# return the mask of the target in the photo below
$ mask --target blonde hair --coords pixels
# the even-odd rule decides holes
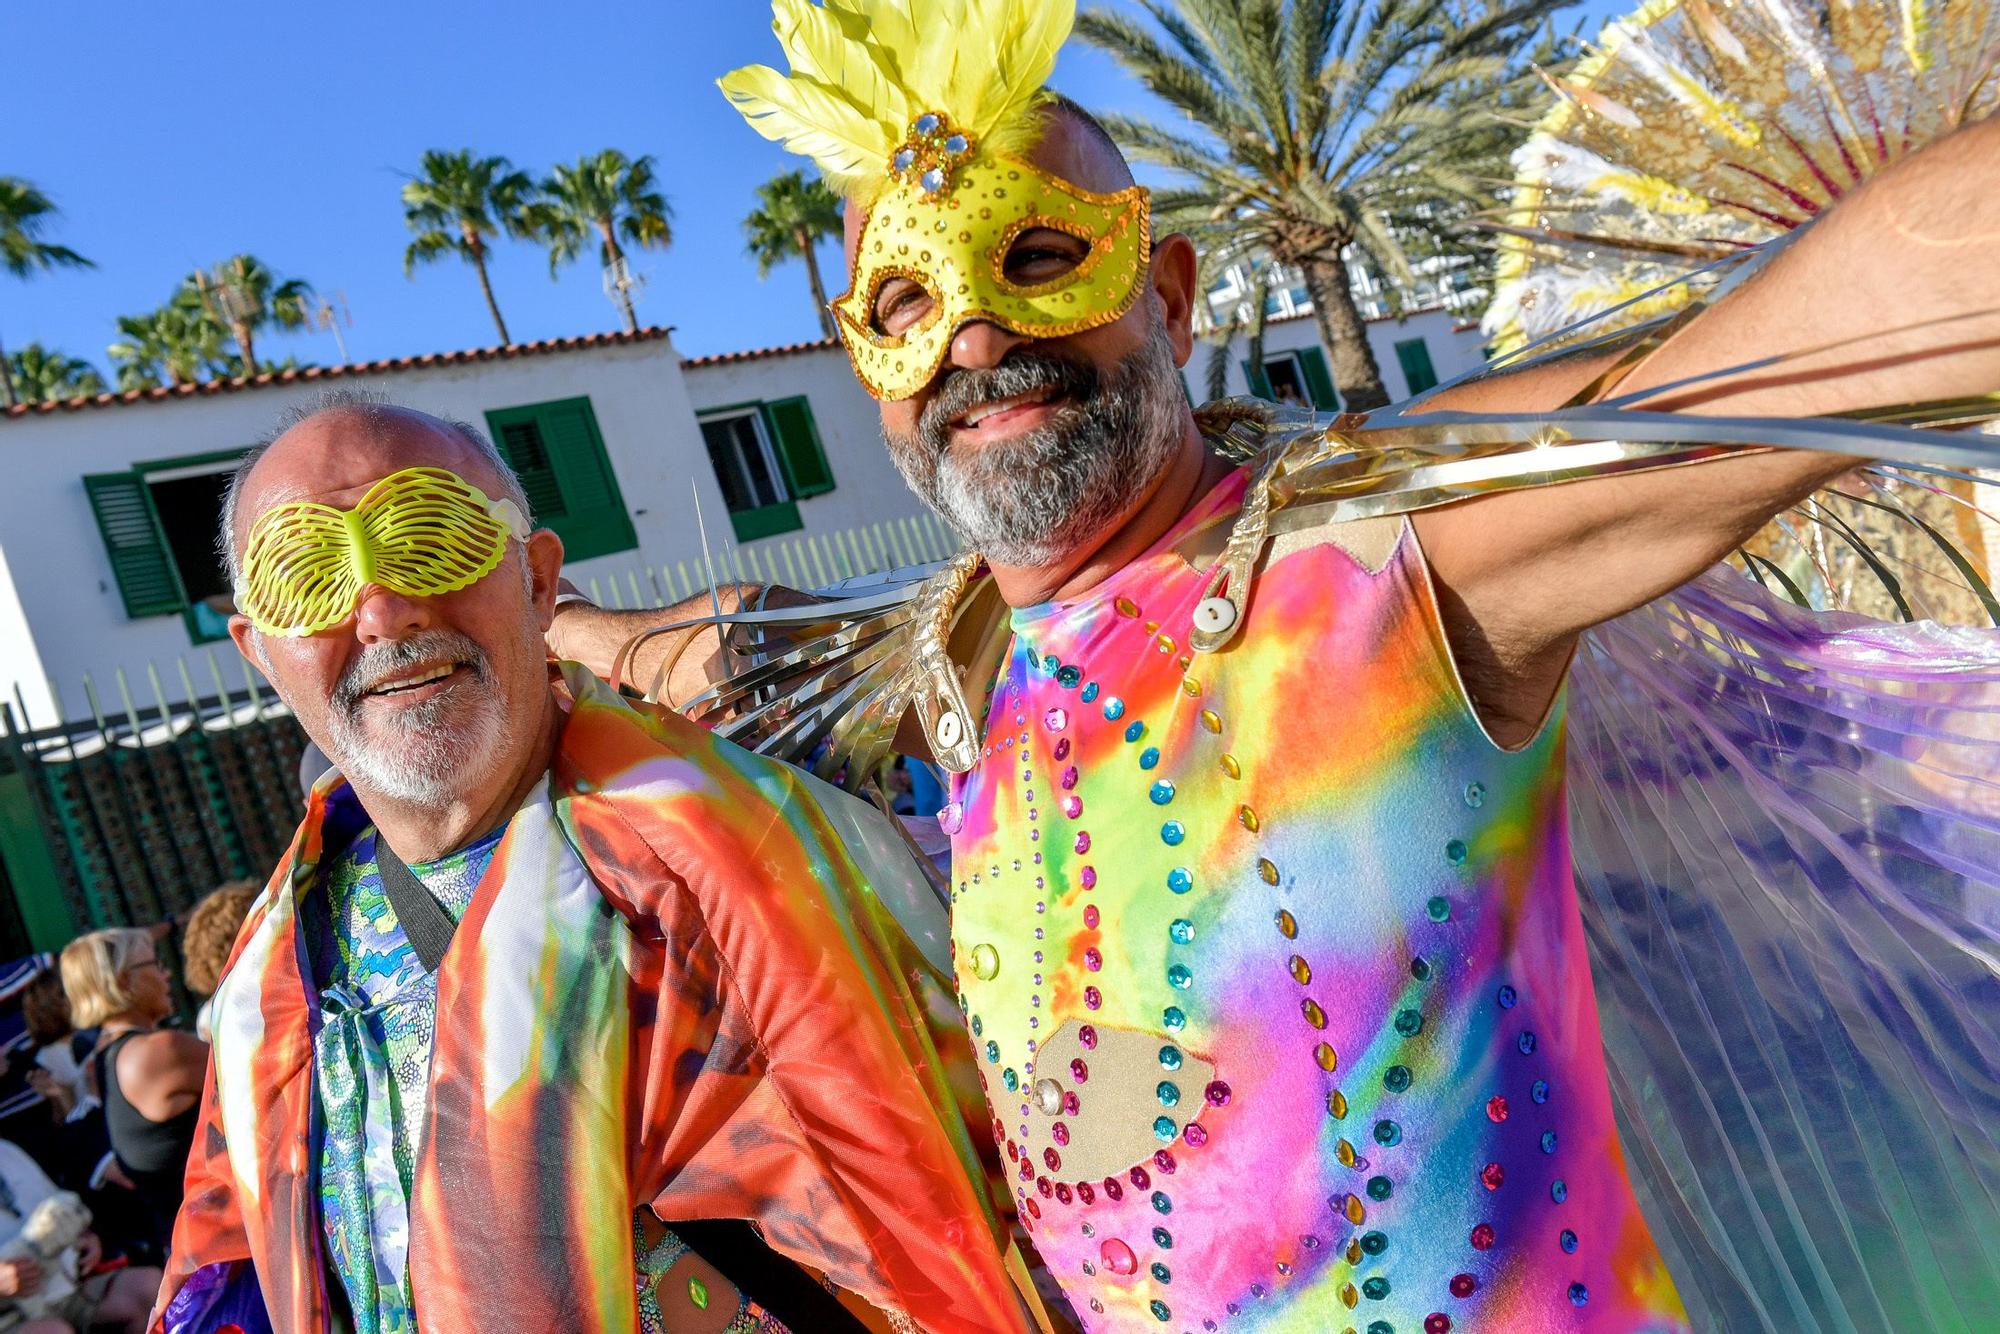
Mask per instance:
[[[123,982],[123,975],[142,949],[152,950],[151,934],[138,928],[109,928],[89,933],[71,942],[61,953],[60,964],[64,987],[70,1003],[72,1022],[80,1029],[94,1028],[131,1007],[132,999]]]
[[[262,886],[248,879],[228,882],[201,899],[187,917],[181,947],[184,980],[192,990],[205,995],[213,993],[218,986],[241,927]]]

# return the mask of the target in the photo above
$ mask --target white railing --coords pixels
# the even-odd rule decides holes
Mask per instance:
[[[633,565],[623,570],[590,575],[578,584],[595,602],[616,609],[667,606],[707,592],[712,586],[736,583],[777,584],[795,588],[827,588],[858,577],[942,561],[961,550],[957,538],[933,515],[926,513],[828,532],[791,534],[741,546],[730,543],[700,557],[667,565]]]

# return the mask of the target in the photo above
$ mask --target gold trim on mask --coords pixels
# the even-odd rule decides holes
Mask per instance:
[[[928,385],[948,356],[951,339],[968,323],[987,322],[1030,338],[1057,338],[1100,327],[1122,317],[1136,299],[1149,269],[1152,240],[1149,191],[1136,185],[1108,194],[1087,191],[1015,158],[988,158],[960,164],[948,188],[930,194],[905,182],[886,193],[871,208],[858,239],[849,292],[831,303],[856,375],[878,400],[909,399]],[[1005,278],[1005,258],[1018,237],[1036,227],[1059,231],[1088,243],[1091,249],[1075,268],[1046,282],[1021,286]],[[915,283],[931,297],[932,307],[910,328],[891,335],[874,328],[875,303],[885,283],[899,276]]]

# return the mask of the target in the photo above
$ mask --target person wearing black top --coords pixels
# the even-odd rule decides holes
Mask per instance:
[[[122,928],[96,931],[73,941],[62,953],[61,969],[74,1020],[80,1027],[99,1026],[101,1037],[88,1062],[104,1109],[111,1147],[142,1201],[159,1245],[165,1249],[181,1202],[186,1163],[193,1140],[208,1057],[208,1044],[183,1032],[159,1027],[174,1009],[169,979],[149,931]]]

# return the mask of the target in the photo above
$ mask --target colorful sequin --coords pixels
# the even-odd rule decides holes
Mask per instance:
[[[1212,658],[1184,651],[1204,580],[1170,548],[1192,529],[1226,518],[1242,492],[1240,473],[1195,509],[1173,535],[1076,604],[1017,611],[1014,644],[990,692],[981,763],[954,791],[953,864],[964,869],[953,904],[962,1001],[1004,1067],[1059,1084],[1060,1114],[982,1069],[996,1136],[1032,1238],[1088,1329],[1684,1331],[1682,1310],[1627,1183],[1616,1136],[1566,838],[1560,719],[1517,754],[1493,746],[1462,699],[1416,542],[1406,529],[1382,570],[1371,573],[1337,545],[1307,546],[1259,576],[1240,638]],[[1072,709],[1076,691],[1041,667],[1051,657],[1105,690],[1102,710]],[[977,943],[1037,962],[1032,972],[968,968]],[[1083,815],[1048,801],[1046,776],[1060,770]],[[1021,723],[1064,712],[1059,764],[1054,731]],[[1042,1156],[1061,1128],[1060,1166]]]

